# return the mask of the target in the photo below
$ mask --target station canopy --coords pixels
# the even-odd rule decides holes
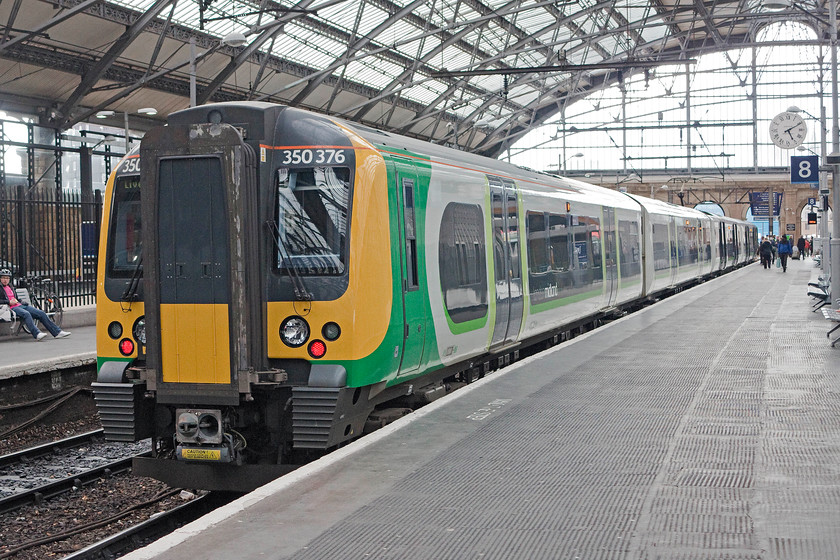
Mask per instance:
[[[161,120],[169,113],[189,106],[192,90],[197,104],[238,100],[255,100],[282,103],[494,157],[565,107],[598,89],[612,86],[632,75],[667,68],[682,73],[702,53],[749,47],[758,27],[775,21],[815,15],[827,18],[826,1],[792,4],[782,13],[767,10],[768,0],[551,0],[303,0],[296,2],[261,0],[6,0],[0,4],[0,102],[31,103],[43,122],[64,130],[98,115],[112,118],[117,127],[127,113],[132,119]]]

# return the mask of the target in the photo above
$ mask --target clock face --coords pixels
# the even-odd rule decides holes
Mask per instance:
[[[770,123],[769,129],[770,137],[774,144],[783,149],[791,149],[796,147],[803,143],[807,134],[807,126],[803,118],[796,113],[790,112],[782,112],[774,117]]]

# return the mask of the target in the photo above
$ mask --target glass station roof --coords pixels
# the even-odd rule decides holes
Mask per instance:
[[[151,14],[155,19],[143,22],[142,35],[158,34],[162,39],[146,38],[144,48],[126,48],[113,56],[113,64],[151,64],[146,73],[164,71],[193,37],[200,48],[196,69],[199,85],[199,102],[239,98],[287,103],[495,157],[534,127],[563,112],[565,107],[591,93],[662,66],[684,68],[702,54],[750,44],[758,29],[769,22],[827,14],[826,0],[803,0],[782,13],[768,11],[760,0],[304,0],[107,0],[96,15],[132,25]],[[186,71],[182,65],[171,74],[183,80]],[[244,42],[233,43],[231,34],[244,34]],[[87,104],[95,109],[112,108],[93,101]],[[143,87],[154,90],[155,84],[148,80]],[[94,84],[79,99],[100,87]],[[117,39],[100,50],[118,45]]]

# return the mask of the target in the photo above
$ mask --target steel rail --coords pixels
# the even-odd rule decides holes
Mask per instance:
[[[104,429],[99,429],[76,435],[60,440],[43,444],[8,454],[0,456],[0,469],[18,463],[49,455],[56,451],[80,446],[93,440],[103,435]]]
[[[78,488],[91,483],[104,476],[109,477],[113,474],[130,471],[134,456],[118,460],[60,480],[0,499],[0,513],[4,513],[18,509],[33,503],[38,504],[45,500],[70,491],[75,487]]]
[[[88,560],[111,559],[142,547],[201,517],[239,497],[239,495],[214,492],[201,496],[168,511],[159,513],[145,521],[132,526],[118,533],[71,554],[63,557],[63,560]]]

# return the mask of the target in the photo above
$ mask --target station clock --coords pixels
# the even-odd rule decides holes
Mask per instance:
[[[775,116],[771,121],[769,127],[770,138],[774,144],[783,149],[792,149],[802,144],[806,138],[807,132],[807,125],[803,118],[796,113],[786,111]]]

